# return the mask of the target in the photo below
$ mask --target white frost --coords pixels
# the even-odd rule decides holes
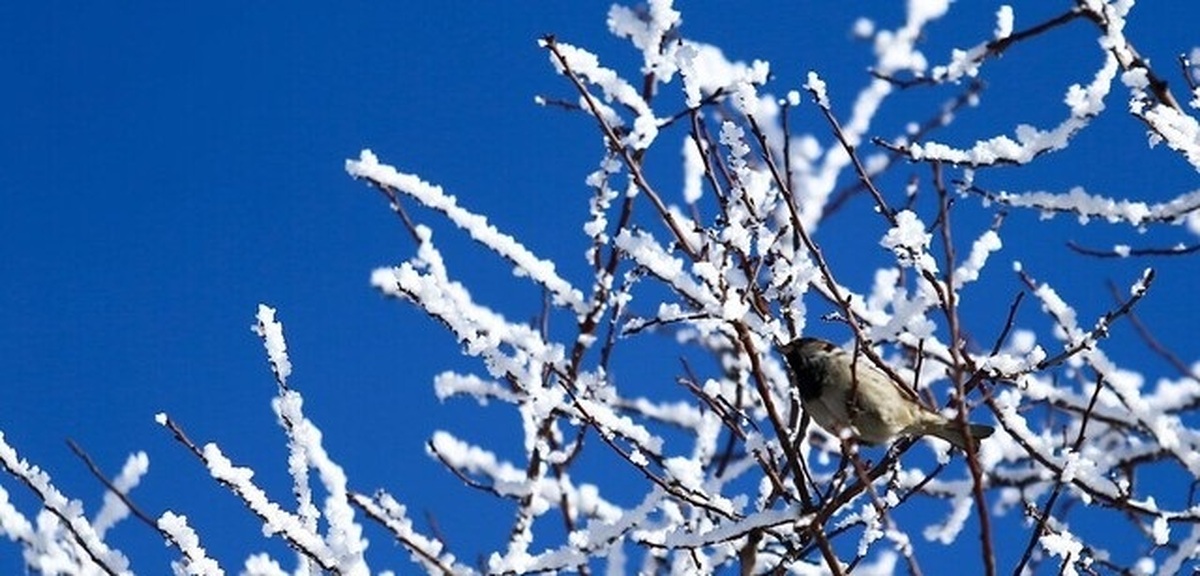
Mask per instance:
[[[827,93],[827,88],[826,84],[814,70],[807,73],[807,80],[804,86],[813,96],[818,105],[823,108],[828,109],[830,105]]]
[[[994,37],[997,39],[1003,39],[1008,37],[1013,33],[1014,17],[1012,6],[1008,5],[1002,5],[997,9],[996,18],[997,22]]]
[[[284,339],[282,325],[275,318],[276,310],[264,304],[259,304],[256,316],[257,324],[251,329],[262,338],[272,369],[281,385],[286,386],[286,382],[291,373],[292,366],[288,357],[286,343]]]
[[[1069,576],[1077,575],[1078,571],[1075,565],[1079,559],[1084,545],[1068,533],[1047,533],[1040,538],[1039,542],[1046,551],[1051,555],[1062,559],[1062,574]]]
[[[683,199],[686,204],[694,204],[701,198],[705,173],[705,164],[698,147],[696,140],[689,135],[684,138],[682,151],[684,179],[683,188]]]
[[[1154,519],[1152,530],[1152,534],[1155,545],[1160,546],[1165,546],[1170,540],[1170,529],[1168,521],[1165,516],[1159,516]]]
[[[175,514],[168,510],[163,513],[157,520],[157,527],[166,534],[178,547],[186,560],[185,565],[186,574],[201,576],[223,576],[225,572],[216,561],[208,557],[205,549],[201,546],[199,537],[195,531],[188,525],[186,516]]]

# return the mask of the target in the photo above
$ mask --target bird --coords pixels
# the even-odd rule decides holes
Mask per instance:
[[[866,357],[860,354],[856,362],[852,353],[828,341],[810,337],[801,337],[779,347],[785,359],[791,384],[797,388],[804,410],[822,428],[836,435],[847,429],[852,437],[867,444],[884,444],[900,436],[935,436],[967,452],[967,439],[961,424],[923,405],[912,391],[901,387],[887,374]],[[994,426],[971,423],[966,426],[966,433],[977,442],[994,434]]]

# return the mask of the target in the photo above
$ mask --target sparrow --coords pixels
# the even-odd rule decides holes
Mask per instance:
[[[830,342],[815,338],[803,337],[783,345],[780,349],[786,361],[790,381],[798,391],[804,410],[822,428],[836,435],[848,429],[853,437],[867,444],[883,444],[899,436],[936,436],[965,451],[968,445],[963,428],[956,422],[923,405],[912,391],[902,387],[863,354],[855,363],[854,355]],[[994,427],[981,424],[968,424],[966,432],[976,441],[992,436]]]

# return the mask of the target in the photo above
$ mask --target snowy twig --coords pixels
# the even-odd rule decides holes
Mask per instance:
[[[1018,574],[1023,572],[1024,568],[1028,562],[1037,543],[1046,529],[1046,524],[1062,491],[1064,483],[1061,472],[1056,477],[1053,491],[1043,507],[1033,531],[1022,555],[1013,573]],[[1072,452],[1078,453],[1086,436],[1087,426],[1095,408],[1100,392],[1103,388],[1103,377],[1098,377],[1095,387],[1087,408],[1082,414],[1079,429],[1071,449]]]
[[[815,73],[810,73],[807,89],[814,99],[841,146],[846,151],[850,158],[860,182],[871,195],[879,212],[893,227],[897,223],[895,214],[885,201],[881,192],[876,188],[871,175],[856,154],[855,147],[850,141],[842,127],[833,113],[824,91],[824,83],[817,78]]]
[[[222,454],[215,444],[208,444],[203,449],[195,444],[175,421],[161,412],[156,418],[159,424],[171,431],[175,439],[202,461],[216,480],[240,498],[245,506],[261,519],[265,530],[278,534],[294,549],[305,557],[315,562],[324,570],[337,574],[341,573],[332,552],[317,534],[305,529],[300,518],[284,511],[276,504],[267,499],[266,494],[249,479],[249,469],[236,467]]]
[[[1090,332],[1068,335],[1070,339],[1059,354],[1042,360],[1036,366],[1036,370],[1043,370],[1060,364],[1080,353],[1093,348],[1098,340],[1108,336],[1109,328],[1115,320],[1129,313],[1133,308],[1147,293],[1155,277],[1154,269],[1147,268],[1141,277],[1130,289],[1131,297],[1123,302],[1116,308],[1107,312],[1099,318]],[[1073,323],[1066,323],[1056,306],[1057,296],[1052,294],[1052,290],[1046,285],[1038,286],[1033,278],[1022,271],[1020,275],[1025,284],[1042,299],[1049,313],[1068,330],[1074,330]]]
[[[1029,208],[1046,214],[1061,213],[1075,215],[1081,223],[1086,223],[1095,218],[1104,220],[1110,223],[1126,223],[1141,228],[1153,223],[1174,223],[1200,209],[1200,189],[1180,194],[1165,202],[1150,203],[1113,198],[1089,193],[1083,188],[1077,186],[1065,193],[1056,193],[1039,191],[1019,193],[1002,192],[994,193],[975,185],[969,185],[964,190],[978,194],[988,201],[1012,207]]]
[[[1011,31],[972,49],[955,51],[956,60],[953,64],[936,67],[934,73],[930,75],[919,74],[911,78],[899,78],[892,74],[871,70],[872,76],[883,79],[901,88],[907,88],[919,85],[934,85],[962,80],[963,72],[968,70],[977,74],[980,63],[990,58],[998,58],[1018,43],[1026,41],[1085,16],[1082,10],[1075,8],[1019,31]]]
[[[395,539],[412,553],[413,557],[428,568],[433,568],[445,575],[472,574],[476,571],[458,563],[454,556],[442,552],[443,544],[438,540],[429,539],[414,531],[411,520],[406,516],[406,509],[389,495],[383,492],[370,496],[351,492],[348,500],[369,517],[390,531]]]
[[[922,123],[915,129],[904,133],[903,139],[910,141],[921,141],[926,135],[951,124],[960,110],[966,107],[974,106],[985,86],[982,81],[973,80],[962,92],[941,106],[940,110]],[[854,182],[834,192],[824,207],[821,216],[822,220],[836,213],[851,197],[867,188],[867,183],[857,178]],[[896,166],[905,165],[896,161],[902,158],[907,159],[907,155],[893,149],[886,149],[884,164],[869,163],[871,182]],[[878,145],[887,140],[877,137],[872,137],[871,142]]]
[[[38,498],[46,509],[57,518],[61,524],[70,534],[75,543],[91,562],[87,568],[96,569],[111,576],[131,574],[128,570],[128,560],[118,551],[111,548],[103,542],[92,526],[83,515],[82,506],[78,501],[69,500],[52,484],[49,474],[19,457],[16,449],[4,441],[4,435],[0,431],[0,466],[9,474],[29,488]]]
[[[645,460],[648,455],[640,445],[633,451],[627,451],[616,443],[614,431],[603,425],[592,415],[577,396],[571,391],[569,386],[564,385],[563,389],[568,393],[575,408],[586,423],[596,431],[603,442],[652,482],[661,489],[693,505],[710,511],[720,516],[733,519],[738,516],[722,504],[712,502],[702,494],[667,478],[661,477],[650,470]]]

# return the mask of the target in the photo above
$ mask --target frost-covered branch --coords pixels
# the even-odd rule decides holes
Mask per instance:
[[[585,310],[581,293],[556,273],[554,264],[537,257],[511,236],[501,232],[487,221],[486,217],[473,213],[459,206],[455,197],[446,195],[440,187],[428,184],[415,176],[398,172],[394,167],[380,164],[377,157],[369,150],[363,150],[358,161],[346,160],[346,171],[356,178],[363,178],[376,185],[396,190],[410,196],[424,205],[442,213],[459,227],[463,229],[476,241],[495,251],[513,264],[515,274],[529,277],[552,294],[557,304],[565,306],[581,315]]]
[[[1082,187],[1075,187],[1065,193],[1056,193],[1043,191],[1015,193],[1005,192],[991,193],[977,186],[971,186],[969,190],[979,194],[990,201],[1013,207],[1035,209],[1047,216],[1057,213],[1062,213],[1075,216],[1082,225],[1094,219],[1100,219],[1112,223],[1125,223],[1138,227],[1143,227],[1155,223],[1180,223],[1189,215],[1200,209],[1200,189],[1181,194],[1166,202],[1149,203],[1142,201],[1113,198],[1089,193]]]
[[[315,532],[307,528],[300,517],[285,511],[280,505],[272,501],[263,490],[251,481],[253,470],[235,465],[222,453],[219,447],[210,443],[201,448],[193,443],[184,432],[182,428],[165,414],[159,414],[155,420],[172,432],[174,437],[202,461],[214,479],[241,499],[247,508],[262,520],[267,534],[279,534],[290,546],[314,561],[324,570],[337,571],[337,564],[333,552]]]
[[[55,566],[78,566],[78,570],[97,571],[110,575],[131,574],[128,560],[121,552],[110,547],[105,543],[96,527],[84,517],[81,502],[68,498],[55,487],[48,473],[19,456],[15,448],[5,441],[4,436],[0,431],[0,466],[7,473],[21,482],[34,493],[49,513],[56,519],[53,531],[65,530],[70,539],[35,537],[29,530],[28,522],[14,510],[0,508],[0,526],[8,533],[11,525],[15,525],[14,533],[23,540],[35,543],[39,553],[25,556],[31,568],[40,571],[56,571]]]
[[[380,492],[372,496],[354,493],[350,494],[350,502],[361,510],[369,517],[385,526],[401,544],[411,551],[413,560],[422,565],[431,572],[438,572],[449,575],[454,574],[473,574],[475,571],[458,563],[454,556],[443,551],[442,543],[421,534],[413,529],[412,522],[407,516],[406,507],[384,492]]]

